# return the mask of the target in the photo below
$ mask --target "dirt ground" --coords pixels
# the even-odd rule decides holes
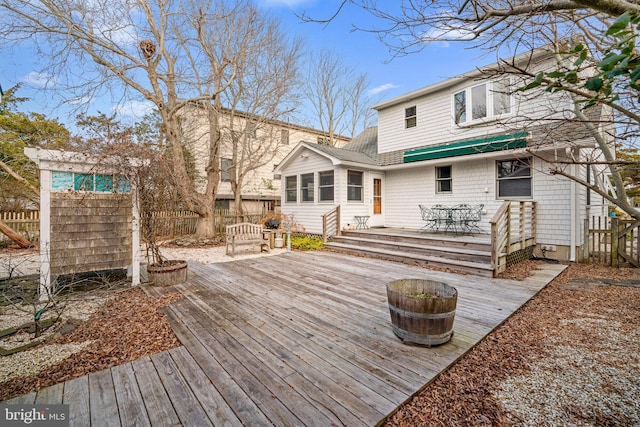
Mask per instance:
[[[575,264],[571,266],[447,371],[442,373],[387,419],[385,426],[559,426],[640,426],[640,276],[637,269],[613,269],[601,266]],[[526,261],[507,271],[505,277],[521,280],[537,262]]]
[[[602,266],[575,264],[569,268],[454,365],[427,385],[386,420],[385,426],[490,425],[548,426],[563,425],[590,426],[617,426],[640,425],[640,276],[635,269],[612,269]],[[22,353],[27,354],[55,345],[83,344],[76,351],[57,363],[44,366],[37,372],[0,381],[0,401],[8,398],[178,346],[178,342],[160,309],[180,297],[176,293],[157,298],[147,296],[141,289],[118,290],[99,303],[95,311],[69,331],[50,335],[47,344]],[[526,261],[508,270],[503,277],[521,281],[540,262]],[[11,361],[5,369],[18,371],[18,364],[32,362],[36,357]]]

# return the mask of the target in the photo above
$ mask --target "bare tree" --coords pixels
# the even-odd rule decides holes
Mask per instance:
[[[500,69],[485,70],[489,77],[496,74],[507,74],[520,77],[522,96],[540,97],[550,93],[564,92],[570,99],[571,111],[550,111],[548,118],[528,124],[544,130],[547,136],[529,150],[555,166],[549,172],[565,176],[596,192],[635,218],[640,218],[640,211],[630,204],[625,194],[625,183],[619,171],[629,164],[616,158],[615,149],[622,145],[635,144],[640,128],[640,117],[637,113],[640,92],[629,64],[637,64],[637,54],[633,54],[638,31],[638,22],[616,19],[620,14],[640,15],[640,4],[634,1],[556,0],[533,2],[521,0],[516,2],[482,0],[420,1],[406,0],[394,4],[363,0],[343,0],[336,11],[336,15],[349,7],[361,8],[378,18],[376,27],[367,28],[353,24],[356,29],[376,33],[381,41],[397,56],[420,52],[431,42],[461,42],[470,48],[480,48],[504,58],[545,46],[551,46],[556,59],[554,68],[541,70],[535,61],[502,60]],[[560,129],[576,129],[592,138],[597,148],[586,157],[572,155],[559,161],[539,153],[551,146]],[[608,170],[612,186],[606,186],[604,181],[589,182],[569,165],[593,166]],[[304,17],[314,22],[319,19]],[[613,62],[618,68],[610,67]]]
[[[0,0],[2,39],[18,44],[27,39],[35,43],[47,73],[55,76],[55,84],[73,95],[75,99],[90,99],[107,91],[117,100],[142,99],[154,105],[161,117],[163,130],[173,163],[172,172],[182,199],[188,208],[199,214],[198,235],[211,235],[216,233],[212,219],[220,171],[219,159],[221,139],[218,116],[222,108],[222,95],[235,81],[239,67],[247,55],[253,55],[262,41],[254,38],[256,26],[270,25],[270,18],[263,17],[250,1],[204,0],[148,1],[80,2],[69,0]],[[189,173],[181,115],[183,108],[194,101],[207,106],[209,114],[209,137],[204,192]]]
[[[242,196],[247,177],[273,161],[281,148],[289,142],[283,136],[281,122],[285,122],[298,105],[298,63],[303,48],[298,40],[289,41],[284,33],[280,31],[278,22],[256,14],[238,22],[239,26],[246,20],[252,24],[242,32],[243,37],[237,39],[232,47],[236,52],[235,75],[225,91],[220,94],[218,106],[200,102],[185,115],[185,123],[191,130],[190,134],[192,151],[197,152],[198,141],[217,138],[216,156],[210,155],[204,169],[221,168],[224,159],[224,170],[220,170],[230,182],[238,214],[243,211]],[[229,57],[235,54],[226,52],[211,52],[212,56]],[[210,126],[197,126],[192,119],[199,119]]]
[[[353,136],[366,128],[369,117],[368,113],[371,103],[366,94],[368,85],[366,74],[358,74],[331,51],[325,50],[313,56],[307,67],[307,74],[304,85],[304,93],[306,98],[310,103],[317,120],[321,127],[329,136],[328,145],[335,145],[335,135],[342,134]]]

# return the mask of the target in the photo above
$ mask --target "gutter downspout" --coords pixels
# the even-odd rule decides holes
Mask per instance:
[[[576,262],[576,248],[577,234],[576,227],[579,222],[577,219],[578,212],[577,207],[577,183],[571,179],[571,209],[570,216],[571,220],[570,229],[570,253],[569,262]],[[576,171],[577,166],[574,162],[571,166],[573,176],[577,176]]]

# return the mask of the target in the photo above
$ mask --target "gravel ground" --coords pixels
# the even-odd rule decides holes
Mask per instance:
[[[640,276],[635,269],[611,269],[603,266],[571,265],[567,270],[455,364],[427,385],[386,420],[385,426],[513,426],[640,426]],[[125,362],[179,345],[164,317],[157,309],[180,297],[174,294],[159,299],[148,297],[138,289],[115,292],[97,303],[92,315],[85,306],[77,316],[84,319],[75,330],[67,334],[53,334],[46,345],[25,352],[0,367],[0,372],[13,372],[13,378],[0,377],[0,400]],[[193,259],[202,262],[228,262],[223,248],[166,248],[162,251],[169,258]],[[48,358],[35,356],[40,351],[58,353],[62,348],[73,354],[57,363],[45,362],[33,371],[22,371],[25,365],[37,365]],[[503,277],[518,280],[527,276],[538,264],[529,260],[505,272]],[[3,315],[0,319],[0,328],[6,321],[17,322],[14,318]],[[115,306],[119,315],[113,316]]]

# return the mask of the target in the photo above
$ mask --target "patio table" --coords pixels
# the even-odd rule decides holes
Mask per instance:
[[[435,205],[428,209],[423,205],[419,205],[423,220],[427,223],[418,231],[423,232],[433,231],[437,232],[441,230],[448,233],[451,229],[455,233],[470,233],[473,231],[478,232],[482,231],[478,225],[481,218],[482,211],[484,204],[473,206],[466,204],[462,204],[451,207],[440,205]]]

